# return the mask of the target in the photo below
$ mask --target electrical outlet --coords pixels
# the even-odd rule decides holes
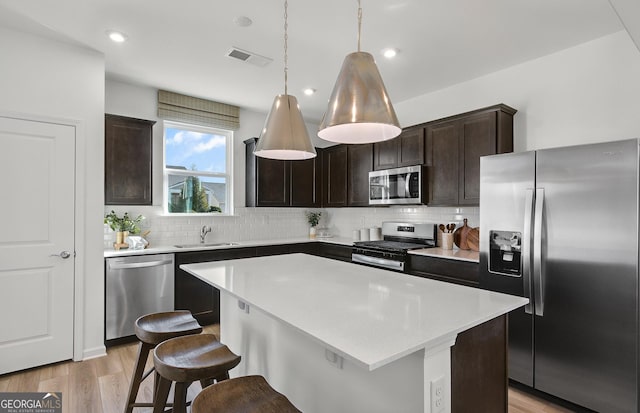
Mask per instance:
[[[431,396],[431,413],[440,413],[445,411],[445,397],[444,393],[445,389],[444,382],[444,377],[439,377],[438,379],[432,380],[430,384]]]

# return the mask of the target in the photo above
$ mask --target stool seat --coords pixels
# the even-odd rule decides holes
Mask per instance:
[[[199,393],[194,399],[192,405],[191,413],[302,413],[286,397],[272,388],[262,376],[245,376],[227,380],[210,386]]]
[[[178,311],[153,313],[138,318],[135,323],[135,333],[139,340],[149,344],[156,345],[164,341],[175,337],[194,334],[198,334],[202,332],[202,328],[192,315],[190,311],[184,310],[176,310]]]
[[[190,311],[184,310],[178,310],[170,312],[162,312],[149,314],[139,317],[135,322],[135,332],[139,342],[137,359],[130,384],[127,401],[124,412],[127,413],[132,413],[134,408],[141,407],[151,407],[154,403],[135,403],[141,382],[154,370],[152,369],[144,373],[145,366],[150,352],[158,344],[168,339],[186,335],[198,334],[202,332],[202,328],[197,321],[192,315]]]
[[[178,337],[164,341],[155,348],[154,357],[154,364],[158,379],[156,389],[153,413],[162,413],[165,407],[172,382],[175,382],[173,409],[173,413],[186,413],[187,401],[187,389],[193,381],[200,381],[203,389],[215,382],[229,379],[228,371],[240,363],[241,357],[231,352],[227,346],[219,342],[217,337],[212,334],[204,334]]]
[[[162,377],[175,382],[191,382],[211,378],[217,378],[223,375],[240,363],[241,357],[231,352],[227,346],[219,342],[217,337],[213,334],[202,334],[200,335],[186,336],[174,338],[166,341],[157,346],[154,353],[154,363],[156,370]]]

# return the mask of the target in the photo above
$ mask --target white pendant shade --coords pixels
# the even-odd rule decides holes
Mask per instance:
[[[330,142],[360,144],[384,141],[398,136],[401,132],[401,128],[378,69],[371,54],[359,51],[347,55],[344,61],[329,102],[328,108],[319,127],[318,137]]]
[[[301,160],[313,158],[317,155],[309,136],[295,96],[281,94],[275,97],[274,101],[255,149],[254,154],[259,157],[286,160]]]

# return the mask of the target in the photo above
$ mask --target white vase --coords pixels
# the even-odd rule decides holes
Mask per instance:
[[[315,239],[316,237],[316,227],[310,227],[309,232],[309,238],[311,239]]]

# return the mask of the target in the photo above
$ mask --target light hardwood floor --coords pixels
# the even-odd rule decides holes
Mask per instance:
[[[137,345],[133,343],[108,348],[107,356],[80,362],[65,362],[11,374],[0,376],[0,392],[25,392],[29,391],[46,392],[63,392],[63,413],[122,413],[127,395],[129,383],[137,354]],[[532,396],[512,387],[509,391],[509,413],[565,413],[571,411]],[[138,401],[150,401],[152,392],[152,377],[144,381],[138,396]],[[190,399],[200,390],[198,383],[194,383],[189,390]],[[217,325],[204,328],[206,332],[218,334]],[[153,409],[135,408],[134,413],[148,413]],[[151,356],[147,366],[152,364]]]

